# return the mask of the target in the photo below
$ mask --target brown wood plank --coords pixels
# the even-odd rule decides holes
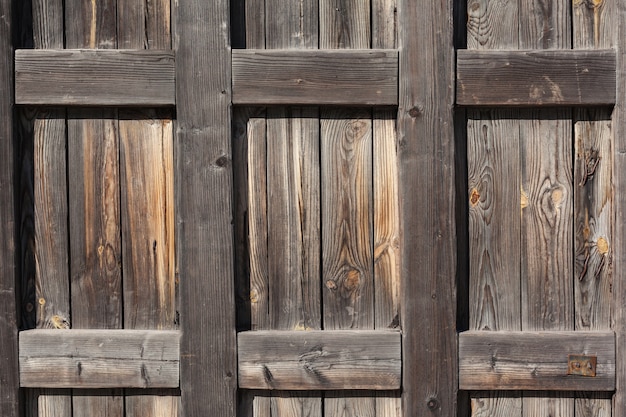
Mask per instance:
[[[122,309],[120,215],[119,184],[119,148],[117,114],[116,110],[70,109],[68,113],[68,181],[70,225],[70,259],[72,327],[77,329],[84,328],[100,328],[115,329],[122,327]],[[73,2],[65,4],[65,48],[99,48],[108,49],[117,47],[116,1],[112,0],[95,2]],[[110,417],[122,417],[124,413],[122,390],[73,390],[73,417],[87,417],[98,413],[104,409]]]
[[[424,1],[403,0],[398,2],[400,61],[400,80],[398,117],[400,160],[402,230],[401,251],[402,273],[402,313],[403,345],[412,347],[403,351],[403,386],[412,388],[403,392],[403,409],[417,415],[456,416],[457,378],[457,363],[451,359],[456,356],[455,327],[456,318],[455,277],[456,254],[454,170],[453,85],[454,54],[451,4],[443,3],[435,7]]]
[[[225,0],[211,1],[193,0],[176,4],[176,25],[177,131],[175,143],[175,166],[177,225],[176,246],[180,279],[181,313],[181,327],[183,334],[181,345],[181,390],[184,415],[195,416],[213,415],[234,416],[236,412],[236,348],[233,257],[232,196],[231,115],[231,70],[229,39],[229,2]],[[196,75],[199,68],[203,76]]]
[[[394,50],[361,50],[357,51],[313,50],[233,50],[233,104],[254,104],[327,105],[369,106],[374,105],[397,105],[398,52]]]
[[[519,211],[522,198],[520,194],[519,130],[518,113],[501,109],[483,111],[467,110],[467,131],[468,187],[466,195],[469,213],[469,328],[475,330],[521,330],[520,275],[519,269],[520,247],[519,237],[520,225]],[[467,47],[472,50],[513,49],[518,47],[519,13],[519,2],[503,2],[491,0],[468,1],[467,10]],[[491,391],[470,392],[471,416],[494,417],[504,415],[512,417],[522,417],[522,401],[520,392],[507,393]],[[499,232],[498,224],[510,231],[504,234]]]
[[[503,106],[577,106],[612,105],[615,101],[615,50],[566,50],[552,51],[544,50],[506,51],[485,51],[459,50],[457,61],[457,105]]]
[[[175,104],[175,83],[174,78],[175,66],[173,52],[166,50],[120,50],[110,51],[78,49],[68,50],[17,50],[15,60],[16,104],[50,105],[151,106],[166,106]]]
[[[238,337],[239,381],[240,387],[258,389],[282,389],[301,390],[322,389],[326,390],[349,389],[364,389],[387,390],[400,388],[401,356],[400,333],[392,331],[312,331],[261,331],[240,333]]]
[[[326,109],[321,110],[320,124],[322,192],[322,263],[323,325],[325,330],[354,329],[374,329],[375,323],[373,228],[373,163],[372,112],[366,109]],[[335,0],[320,2],[320,49],[362,49],[371,48],[371,0],[359,0],[348,2]],[[354,417],[373,414],[376,409],[376,399],[372,393],[366,394],[349,391],[325,394],[324,413],[326,417]]]
[[[35,242],[36,276],[35,274],[37,328],[66,328],[71,326],[70,309],[70,289],[68,212],[66,112],[61,109],[40,110],[36,114],[33,128],[34,136],[33,158],[34,180]],[[63,4],[61,0],[37,0],[32,2],[33,34],[34,47],[39,49],[64,48]],[[32,417],[70,417],[72,400],[68,390],[64,391],[52,389],[35,389],[27,391],[27,397],[33,410]]]
[[[574,274],[575,304],[575,330],[610,330],[613,314],[612,274],[611,262],[613,246],[612,224],[614,212],[612,187],[613,177],[613,139],[611,119],[611,109],[575,109],[574,190],[575,235],[574,240],[575,261]],[[615,22],[617,2],[602,2],[590,8],[582,2],[573,2],[573,48],[615,48],[617,22]],[[575,417],[610,417],[612,409],[611,397],[598,393],[580,392],[575,401]]]
[[[179,377],[179,355],[180,333],[176,331],[124,330],[76,330],[39,329],[20,332],[20,386],[27,387],[71,388],[101,388],[134,387],[146,388],[157,387],[178,387]]]
[[[555,391],[560,390],[612,391],[615,387],[615,340],[614,333],[610,331],[561,331],[539,332],[528,331],[518,332],[505,331],[497,332],[470,331],[459,334],[459,383],[461,389],[471,389]],[[568,354],[583,355],[592,355],[597,357],[596,377],[568,375]]]
[[[267,109],[267,191],[267,209],[268,283],[269,329],[292,330],[301,330],[321,329],[320,258],[320,175],[319,112],[317,108],[278,108]],[[265,0],[265,47],[272,50],[289,47],[295,54],[295,48],[306,49],[318,47],[318,0],[292,1],[277,1]],[[277,391],[265,397],[257,397],[255,415],[259,417],[266,415],[293,417],[322,414],[322,394],[316,391],[302,392]]]
[[[11,42],[12,36],[12,0],[0,0],[0,16],[7,17],[0,20],[0,119],[7,122],[0,124],[0,152],[2,163],[0,163],[0,187],[3,191],[3,197],[0,203],[0,232],[5,238],[0,243],[0,313],[3,319],[0,323],[0,359],[3,364],[0,373],[0,407],[7,417],[18,417],[20,410],[18,360],[18,323],[15,292],[17,276],[16,259],[16,236],[14,196],[14,148],[12,120],[13,120],[13,50]]]
[[[178,324],[176,298],[178,290],[175,277],[175,240],[173,148],[173,125],[171,112],[167,109],[159,111],[149,110],[119,110],[119,116],[121,193],[124,303],[124,327],[132,329],[176,329]],[[169,0],[161,0],[150,2],[126,0],[118,3],[118,48],[162,50],[171,49],[171,13]],[[180,397],[174,396],[166,390],[125,390],[125,405],[126,417],[177,417]]]
[[[531,111],[521,113],[520,130],[520,155],[522,162],[522,188],[528,196],[528,206],[522,210],[522,258],[521,262],[522,280],[522,331],[545,330],[574,330],[573,251],[573,219],[572,114],[569,109]],[[556,0],[538,9],[532,0],[521,0],[520,5],[520,49],[571,49],[571,3],[567,0]],[[574,417],[574,399],[562,393],[544,395],[525,394],[523,401],[523,416],[534,417],[547,417],[557,414],[566,417]]]
[[[613,9],[616,32],[615,39],[617,54],[617,87],[616,95],[617,99],[612,121],[614,143],[613,176],[613,184],[614,190],[626,190],[626,62],[626,8],[623,3],[617,3]],[[626,305],[626,269],[616,267],[613,271],[613,301],[616,309],[613,320],[613,328],[616,333],[616,354],[619,359],[626,353],[626,309],[622,307]],[[614,194],[613,237],[613,265],[624,265],[626,261],[626,222],[620,221],[626,217],[626,193],[619,192]],[[613,399],[613,417],[626,417],[626,362],[621,360],[616,363],[616,392]]]

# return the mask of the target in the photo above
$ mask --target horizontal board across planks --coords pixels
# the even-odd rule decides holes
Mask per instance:
[[[170,106],[175,104],[175,65],[174,52],[169,50],[85,50],[79,49],[57,50],[15,50],[15,91],[17,104],[83,106]]]
[[[615,104],[616,74],[616,54],[614,50],[559,50],[493,51],[458,50],[457,61],[457,105],[498,106],[572,106],[611,105]]]
[[[58,388],[175,388],[179,386],[179,354],[180,332],[161,330],[60,330],[39,329],[19,332],[19,352],[20,386],[25,387]]]
[[[238,337],[239,372],[239,384],[240,388],[279,390],[345,390],[349,389],[392,390],[400,388],[401,382],[401,333],[392,331],[373,331],[330,330],[326,331],[252,331],[240,333]]]
[[[460,390],[523,390],[546,391],[611,391],[615,389],[615,337],[613,332],[601,331],[559,331],[549,332],[470,331],[459,334],[459,378]],[[568,375],[568,355],[591,355],[597,357],[596,377],[574,375]]]
[[[233,92],[233,104],[249,105],[349,105],[353,106],[398,105],[398,51],[381,49],[363,50],[253,50],[232,50]]]

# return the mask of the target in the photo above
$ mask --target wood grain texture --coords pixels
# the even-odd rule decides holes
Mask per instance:
[[[161,50],[112,50],[106,51],[81,49],[65,50],[16,50],[15,70],[16,74],[16,103],[21,104],[48,105],[133,106],[156,106],[173,105],[175,101],[175,68],[174,57],[171,51]]]
[[[236,414],[236,348],[233,258],[231,120],[229,25],[229,2],[225,0],[210,1],[192,0],[176,4],[176,31],[175,38],[177,89],[177,133],[175,143],[175,194],[177,213],[177,232],[176,247],[180,279],[181,313],[181,329],[184,335],[181,344],[181,388],[183,415],[193,416],[210,415],[231,416]],[[201,77],[196,73],[202,68]]]
[[[612,121],[614,140],[613,178],[615,191],[626,188],[626,3],[616,2],[614,11],[617,30],[615,39],[617,52],[617,98]],[[613,223],[613,261],[614,265],[623,265],[626,260],[626,223],[620,220],[626,217],[626,193],[615,193]],[[613,401],[613,417],[622,417],[626,415],[626,362],[619,360],[616,365],[616,391]],[[613,324],[613,328],[616,333],[616,354],[618,358],[623,356],[626,352],[626,308],[616,308]],[[615,268],[613,272],[613,302],[620,307],[626,305],[626,271],[622,268]]]
[[[613,242],[612,227],[614,211],[612,186],[613,180],[613,138],[611,118],[611,109],[577,109],[574,113],[574,214],[575,218],[574,241],[575,260],[574,273],[575,307],[575,329],[580,330],[607,330],[611,328],[614,307],[612,289],[613,269],[612,264]],[[573,1],[572,15],[573,48],[614,48],[616,44],[616,2],[589,3],[582,1]],[[610,417],[612,409],[612,398],[596,393],[580,393],[575,401],[575,417]]]
[[[261,331],[240,333],[238,337],[239,372],[239,387],[257,389],[328,390],[370,389],[379,390],[399,389],[400,385],[401,359],[400,333],[391,331],[298,331]]]
[[[470,331],[459,334],[459,383],[461,389],[471,389],[555,391],[560,390],[612,391],[615,387],[615,337],[613,332],[607,331],[534,332],[530,331],[516,332],[507,331],[497,332]],[[597,372],[595,377],[587,377],[568,375],[568,354],[597,356]]]
[[[179,387],[179,355],[180,333],[175,331],[121,330],[76,330],[39,329],[20,332],[20,386],[26,387],[70,388],[169,387]]]
[[[455,282],[456,249],[454,171],[454,133],[452,107],[454,102],[453,81],[454,58],[451,3],[442,3],[435,7],[424,1],[403,0],[398,2],[400,65],[400,93],[398,115],[398,132],[400,163],[401,227],[403,231],[401,243],[402,281],[402,313],[403,345],[412,347],[403,351],[403,387],[413,387],[403,393],[403,408],[416,415],[455,416],[457,392],[457,363],[446,359],[456,356],[455,327],[456,317]]]
[[[12,26],[12,2],[8,0],[0,0],[0,16],[7,17],[0,20],[0,118],[7,122],[0,124],[0,157],[2,161],[0,165],[0,187],[3,191],[3,197],[0,203],[0,233],[7,238],[0,240],[0,313],[3,318],[0,322],[0,359],[3,364],[0,374],[0,407],[7,417],[18,417],[20,410],[18,360],[18,323],[15,292],[17,275],[16,260],[16,239],[14,195],[14,152],[13,129],[11,121],[13,117],[13,50],[11,42]]]
[[[61,109],[40,109],[36,114],[33,128],[34,136],[33,158],[34,180],[35,241],[36,285],[35,305],[38,328],[67,328],[71,326],[70,307],[70,286],[68,208],[66,111]],[[33,36],[34,47],[39,49],[64,48],[63,17],[64,17],[62,0],[37,0],[32,2]],[[32,417],[70,417],[72,400],[69,391],[37,389],[28,391],[33,411]]]
[[[508,106],[534,106],[549,105],[553,106],[604,105],[612,105],[615,100],[615,52],[610,50],[508,51],[481,51],[459,50],[457,61],[457,103],[461,105]]]
[[[343,105],[360,106],[383,105],[397,105],[397,51],[393,50],[326,51],[312,50],[233,50],[233,104]]]

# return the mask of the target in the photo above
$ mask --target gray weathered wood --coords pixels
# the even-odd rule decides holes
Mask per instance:
[[[358,106],[383,105],[397,105],[398,55],[397,50],[358,50],[354,51],[320,50],[233,50],[233,104],[345,105]]]
[[[132,330],[74,330],[39,329],[20,332],[19,345],[20,387],[72,388],[109,388],[132,387],[148,388],[157,387],[179,387],[179,355],[180,333],[176,331]]]
[[[602,105],[612,105],[615,101],[615,50],[570,50],[548,51],[537,50],[515,51],[485,51],[459,50],[457,61],[457,104],[463,105],[530,106],[548,105],[555,106]]]
[[[616,104],[613,114],[614,157],[613,162],[613,184],[614,190],[626,190],[626,2],[617,2],[614,9],[617,32],[616,36],[617,60],[617,81]],[[626,294],[626,268],[618,267],[613,270],[613,301],[616,308],[613,324],[613,328],[616,333],[616,355],[620,358],[626,354]],[[613,222],[613,265],[626,265],[626,222],[622,221],[626,216],[626,193],[622,192],[615,193]],[[620,360],[617,362],[616,377],[616,391],[613,401],[614,406],[613,417],[626,417],[626,361]]]
[[[329,330],[319,331],[271,331],[241,332],[238,337],[239,375],[239,384],[241,388],[306,390],[317,389],[323,390],[364,389],[385,390],[398,389],[400,385],[401,361],[401,338],[399,332],[389,331],[333,331]]]
[[[443,416],[452,417],[456,415],[457,379],[457,365],[453,358],[456,352],[456,328],[455,272],[456,259],[454,159],[454,134],[452,109],[454,101],[454,58],[451,2],[436,4],[422,0],[403,0],[398,2],[400,65],[400,78],[398,120],[398,137],[400,160],[401,229],[402,295],[402,313],[403,345],[411,348],[403,350],[403,387],[412,387],[403,392],[403,409],[415,415]]]
[[[0,126],[0,186],[3,196],[0,202],[0,232],[4,238],[0,240],[0,317],[4,317],[0,322],[0,360],[3,364],[0,373],[0,408],[6,417],[18,417],[20,411],[19,380],[17,360],[18,356],[17,341],[18,324],[15,296],[17,274],[16,261],[16,238],[14,196],[14,147],[12,122],[13,118],[13,50],[11,42],[12,36],[12,0],[0,0],[0,16],[5,16],[0,21],[0,120],[4,121]]]
[[[17,50],[15,54],[16,104],[53,105],[154,106],[174,105],[175,101],[175,66],[173,52],[165,50],[97,50],[76,49],[72,50]]]
[[[234,416],[236,412],[236,348],[233,255],[232,202],[231,111],[231,64],[229,42],[229,2],[225,0],[207,2],[203,0],[191,0],[176,3],[176,32],[175,36],[177,92],[177,136],[175,142],[175,193],[177,216],[177,235],[176,244],[181,300],[181,327],[183,334],[181,345],[181,389],[184,416]]]
[[[459,385],[461,389],[494,390],[515,390],[554,391],[561,390],[612,391],[615,387],[615,340],[614,333],[609,331],[590,331],[513,332],[509,331],[493,332],[470,331],[459,334]],[[597,356],[597,377],[587,377],[567,375],[569,354]]]

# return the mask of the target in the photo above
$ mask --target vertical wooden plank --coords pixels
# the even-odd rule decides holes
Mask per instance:
[[[373,329],[375,312],[374,299],[373,207],[372,158],[373,145],[371,111],[346,109],[322,109],[320,122],[322,192],[322,276],[324,329]],[[367,48],[371,47],[371,0],[360,0],[348,2],[332,0],[320,2],[320,49]],[[376,410],[376,397],[372,394],[361,396],[354,392],[347,391],[325,395],[324,416],[348,416],[373,415]]]
[[[573,316],[574,311],[573,288],[573,213],[571,115],[569,110],[551,112],[543,111],[529,111],[522,122],[520,132],[522,171],[522,188],[529,204],[522,211],[522,330],[570,330],[574,329]],[[564,398],[563,393],[550,393],[550,395],[529,395],[524,397],[523,406],[524,416],[574,416],[574,398]]]
[[[173,125],[169,111],[141,110],[119,110],[120,165],[122,228],[124,307],[124,327],[132,329],[177,329],[174,230],[173,152]],[[119,49],[171,49],[170,25],[170,0],[149,1],[118,1],[117,23],[118,45]],[[125,405],[126,417],[168,417],[177,415],[179,398],[171,395],[172,391],[160,390],[147,392],[140,390],[126,390]]]
[[[421,0],[400,0],[398,4],[400,64],[398,127],[401,212],[402,312],[403,346],[411,346],[403,351],[403,409],[414,415],[423,415],[452,417],[456,415],[457,371],[455,276],[456,256],[455,211],[453,97],[454,57],[451,1],[435,4]]]
[[[612,121],[614,142],[613,165],[614,208],[613,222],[613,265],[624,265],[626,261],[626,224],[623,220],[626,215],[626,193],[617,191],[626,189],[626,2],[615,2],[615,18],[617,59],[616,66],[617,85],[616,100]],[[626,354],[626,294],[626,269],[617,267],[613,271],[613,286],[614,296],[613,301],[616,307],[613,326],[616,336],[616,357],[621,358]],[[613,417],[626,417],[626,361],[617,360],[616,365],[616,390],[613,400]]]
[[[33,156],[34,160],[34,215],[35,224],[36,296],[37,328],[67,328],[71,327],[70,310],[70,284],[68,226],[67,162],[66,111],[61,109],[39,110],[35,115]],[[63,5],[61,0],[32,0],[34,48],[44,49],[64,47]],[[71,401],[70,390],[63,391],[44,389],[29,392],[29,401],[34,402],[34,412],[40,417],[71,417]]]
[[[119,175],[119,150],[117,112],[112,109],[69,109],[68,114],[68,159],[70,236],[71,307],[73,328],[122,328],[122,303]],[[66,48],[116,48],[116,4],[114,0],[65,3]],[[73,416],[78,417],[93,415],[106,409],[109,416],[124,416],[122,390],[94,391],[74,391],[73,399]]]
[[[524,113],[520,126],[522,170],[522,187],[528,197],[528,205],[522,213],[522,330],[570,330],[574,328],[572,217],[573,213],[573,197],[571,160],[572,138],[571,111],[542,110]],[[558,0],[540,5],[531,0],[520,0],[520,49],[566,49],[571,47],[571,24],[570,3],[565,0]],[[566,417],[574,415],[574,400],[558,394],[526,396],[523,401],[523,416],[549,416],[557,414]]]
[[[607,330],[611,328],[612,308],[612,266],[613,238],[612,234],[613,208],[613,152],[611,119],[611,109],[577,109],[575,113],[574,142],[574,243],[575,263],[573,280],[575,292],[575,330]],[[615,48],[616,1],[591,3],[591,7],[583,2],[575,1],[573,5],[573,48]],[[593,393],[579,393],[575,403],[575,412],[577,417],[597,416],[610,417],[612,405],[610,398]]]
[[[0,242],[0,313],[3,319],[0,323],[0,359],[4,365],[0,373],[0,407],[7,417],[18,417],[20,409],[17,338],[18,326],[16,303],[16,281],[17,277],[16,262],[16,240],[14,194],[14,147],[12,123],[13,117],[13,59],[12,34],[12,0],[0,0],[0,16],[4,17],[0,22],[0,119],[7,122],[0,124],[0,187],[3,191],[3,197],[0,203],[0,234],[7,237]]]
[[[206,1],[190,0],[176,3],[176,21],[175,47],[177,54],[177,132],[175,144],[175,169],[177,224],[176,246],[180,281],[182,338],[181,343],[181,389],[184,416],[234,416],[236,412],[236,346],[233,256],[232,201],[231,109],[229,27],[229,2],[225,0]]]
[[[373,224],[374,242],[374,287],[375,297],[374,328],[379,329],[399,328],[400,269],[399,246],[400,233],[399,216],[399,201],[398,190],[399,186],[396,125],[396,109],[375,109],[373,111],[372,131],[373,147],[373,204],[374,220]],[[397,4],[396,0],[372,0],[372,39],[371,44],[372,48],[397,48],[396,37],[397,31],[396,10]],[[398,417],[402,415],[400,392],[376,392],[376,417]]]
[[[268,108],[267,113],[267,201],[268,267],[269,329],[294,330],[321,329],[320,290],[320,224],[319,111],[315,108]],[[313,0],[297,0],[291,1],[265,0],[265,47],[269,49],[296,48],[316,48],[318,44],[318,3]],[[320,392],[279,392],[270,394],[270,416],[295,416],[319,415],[323,412]]]
[[[469,227],[470,257],[469,288],[470,312],[470,330],[521,330],[520,280],[519,263],[520,204],[524,204],[520,195],[519,136],[519,112],[503,110],[480,111],[468,109],[467,135]],[[468,1],[467,44],[468,49],[509,49],[518,47],[519,3],[487,0]],[[491,416],[504,415],[521,417],[522,402],[520,393],[481,392],[471,394],[471,408],[473,416]],[[506,228],[511,233],[501,234],[502,227]]]

